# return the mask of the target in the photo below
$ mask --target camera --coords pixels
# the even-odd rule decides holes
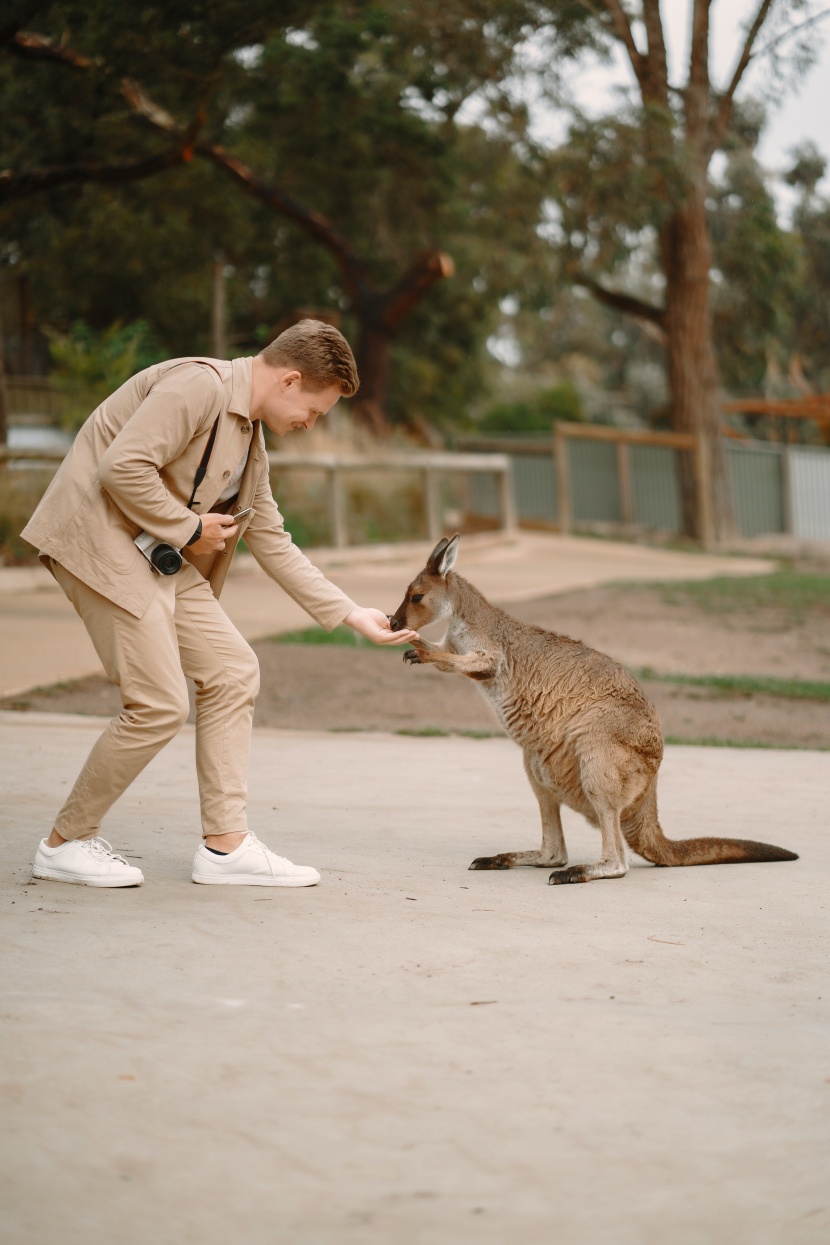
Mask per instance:
[[[158,540],[149,533],[141,532],[133,541],[157,572],[163,575],[172,575],[178,572],[183,564],[183,558],[180,550],[165,542]]]

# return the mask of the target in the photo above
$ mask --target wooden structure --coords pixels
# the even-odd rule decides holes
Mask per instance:
[[[436,541],[445,534],[438,483],[441,475],[485,473],[496,477],[500,530],[511,531],[517,526],[510,458],[505,454],[468,454],[429,452],[392,455],[310,455],[300,456],[271,452],[268,456],[271,469],[276,471],[317,470],[324,472],[327,478],[331,539],[334,547],[341,548],[348,546],[348,499],[345,481],[346,475],[367,471],[412,471],[422,475],[429,539]],[[10,462],[59,465],[65,455],[61,450],[0,447],[0,465]]]
[[[348,546],[346,475],[358,472],[371,471],[414,471],[422,475],[429,538],[435,542],[445,534],[438,485],[441,474],[487,473],[496,476],[499,505],[499,524],[502,531],[512,531],[516,526],[516,519],[510,458],[505,454],[491,454],[423,452],[393,455],[319,455],[296,456],[271,451],[268,457],[272,470],[319,470],[325,472],[327,481],[331,539],[334,547],[341,548]]]
[[[628,527],[634,523],[634,510],[629,449],[633,445],[663,446],[692,453],[699,509],[699,528],[702,546],[711,547],[714,543],[714,527],[711,494],[708,441],[703,434],[655,431],[576,423],[560,422],[554,426],[554,453],[558,488],[559,530],[566,533],[572,529],[571,475],[568,454],[568,441],[578,439],[615,443],[622,523]]]

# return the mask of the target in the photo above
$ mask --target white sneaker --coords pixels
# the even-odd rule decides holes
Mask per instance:
[[[141,885],[144,880],[141,870],[129,864],[121,855],[114,853],[109,843],[98,837],[87,839],[69,840],[56,848],[48,847],[45,839],[38,846],[33,866],[33,877],[41,879],[48,879],[80,885],[103,887],[128,887]]]
[[[226,855],[217,855],[203,845],[197,850],[193,863],[192,880],[197,883],[225,885],[256,885],[293,887],[316,885],[320,880],[320,874],[312,867],[296,865],[271,851],[250,832],[237,849]]]

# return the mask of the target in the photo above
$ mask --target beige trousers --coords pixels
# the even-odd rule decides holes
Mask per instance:
[[[159,577],[158,591],[141,620],[97,593],[53,560],[51,566],[58,582],[84,622],[109,679],[120,688],[122,709],[97,741],[54,825],[64,839],[94,837],[105,814],[144,768],[185,723],[189,710],[186,675],[196,684],[196,757],[203,835],[246,831],[247,774],[254,703],[259,687],[259,670],[255,654],[227,617],[203,577],[187,562],[175,576]]]

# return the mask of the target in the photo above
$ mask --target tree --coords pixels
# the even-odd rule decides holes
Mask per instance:
[[[525,165],[506,138],[455,122],[468,94],[504,76],[533,4],[509,0],[496,10],[485,0],[379,4],[295,3],[270,16],[268,7],[181,2],[158,13],[147,46],[109,6],[46,5],[44,33],[16,30],[7,45],[37,71],[36,78],[8,79],[6,96],[21,125],[9,138],[12,173],[0,179],[0,199],[51,190],[51,218],[68,211],[58,186],[107,186],[108,194],[96,190],[91,202],[110,205],[117,188],[161,172],[180,191],[190,176],[201,208],[206,182],[193,176],[198,161],[211,165],[256,201],[327,251],[335,266],[318,258],[305,271],[300,302],[307,308],[313,288],[322,292],[320,307],[356,320],[363,414],[377,431],[385,425],[389,350],[429,290],[454,270],[449,251],[471,252],[470,233],[479,240],[478,270],[462,274],[487,286],[475,310],[478,342],[498,291],[493,275],[507,239],[516,242],[522,223],[532,231],[539,194],[531,175],[515,195]],[[281,228],[276,256],[272,234],[255,265],[251,248],[221,243],[222,224],[239,213],[217,208],[210,242],[256,270],[257,288],[284,286],[288,268]],[[62,105],[49,121],[35,168],[31,166],[31,101],[51,94]],[[492,197],[506,211],[500,222],[486,203],[489,181],[512,184],[514,204]],[[58,66],[80,81],[81,126],[68,77],[44,90],[43,73]],[[123,107],[123,100],[153,128],[138,130]],[[574,19],[563,22],[563,46],[574,39]],[[203,250],[203,227],[192,236],[193,251]],[[469,331],[454,318],[470,357]],[[129,194],[149,202],[155,191],[140,189]],[[466,156],[475,149],[480,164],[473,168]],[[247,229],[264,237],[244,212]]]
[[[808,0],[758,0],[736,49],[732,72],[723,87],[713,83],[710,62],[710,0],[693,0],[687,74],[682,84],[670,81],[665,34],[658,0],[639,0],[635,13],[620,0],[583,0],[599,31],[624,49],[634,76],[636,96],[624,110],[593,123],[579,117],[572,127],[568,145],[553,161],[554,193],[561,208],[565,250],[573,278],[582,280],[599,299],[653,326],[664,338],[673,427],[696,435],[709,463],[711,498],[711,531],[691,463],[684,463],[681,477],[684,526],[688,534],[704,539],[727,537],[733,525],[728,467],[719,436],[718,375],[713,334],[710,283],[713,255],[707,208],[710,161],[727,139],[737,90],[752,59],[766,52],[778,57],[792,35],[801,58],[807,54],[812,16]],[[652,231],[663,288],[662,301],[614,288],[607,281]],[[771,30],[768,44],[759,47],[759,37],[765,26]]]

